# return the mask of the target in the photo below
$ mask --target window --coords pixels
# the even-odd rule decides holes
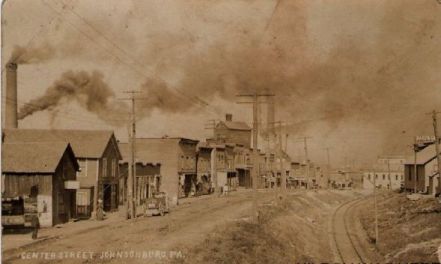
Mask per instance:
[[[116,177],[116,159],[112,159],[112,177]]]
[[[102,173],[103,177],[107,177],[107,158],[103,158],[102,161]]]
[[[375,179],[378,179],[378,175],[376,173],[375,175]]]
[[[398,182],[398,175],[396,175],[396,179]]]
[[[383,175],[383,180],[385,180],[385,175],[383,173],[382,177]]]

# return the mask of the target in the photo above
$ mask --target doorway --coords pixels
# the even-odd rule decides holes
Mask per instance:
[[[103,184],[103,210],[107,212],[111,210],[111,203],[112,185],[110,184]]]

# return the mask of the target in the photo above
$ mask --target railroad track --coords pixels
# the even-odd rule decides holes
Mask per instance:
[[[332,232],[333,238],[335,245],[336,250],[341,263],[366,263],[368,262],[363,256],[355,244],[354,240],[350,232],[348,224],[347,215],[348,211],[359,202],[363,199],[357,199],[342,204],[335,210],[332,216]]]

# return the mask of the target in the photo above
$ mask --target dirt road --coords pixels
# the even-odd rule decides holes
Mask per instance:
[[[251,213],[252,191],[233,192],[227,197],[206,196],[188,200],[164,217],[150,217],[110,224],[100,229],[47,241],[22,249],[5,252],[3,256],[4,263],[84,263],[132,263],[171,262],[206,263],[205,255],[211,263],[221,262],[229,257],[240,262],[240,258],[252,258],[258,262],[272,256],[266,250],[277,245],[273,252],[276,259],[279,254],[285,255],[273,263],[282,263],[286,260],[329,261],[336,258],[330,242],[332,237],[328,229],[329,218],[340,204],[355,198],[354,193],[325,191],[314,192],[296,191],[288,194],[284,199],[284,203],[278,203],[277,192],[271,191],[259,191],[259,205],[267,207],[264,224],[255,226],[245,225]],[[252,228],[243,233],[242,227]],[[247,249],[247,241],[251,242],[251,248]],[[216,240],[217,235],[220,239]]]

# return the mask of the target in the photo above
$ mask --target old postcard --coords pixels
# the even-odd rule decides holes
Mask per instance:
[[[285,0],[3,0],[1,13],[2,131],[1,153],[2,263],[398,263],[441,263],[440,133],[441,100],[441,0],[354,1]]]

